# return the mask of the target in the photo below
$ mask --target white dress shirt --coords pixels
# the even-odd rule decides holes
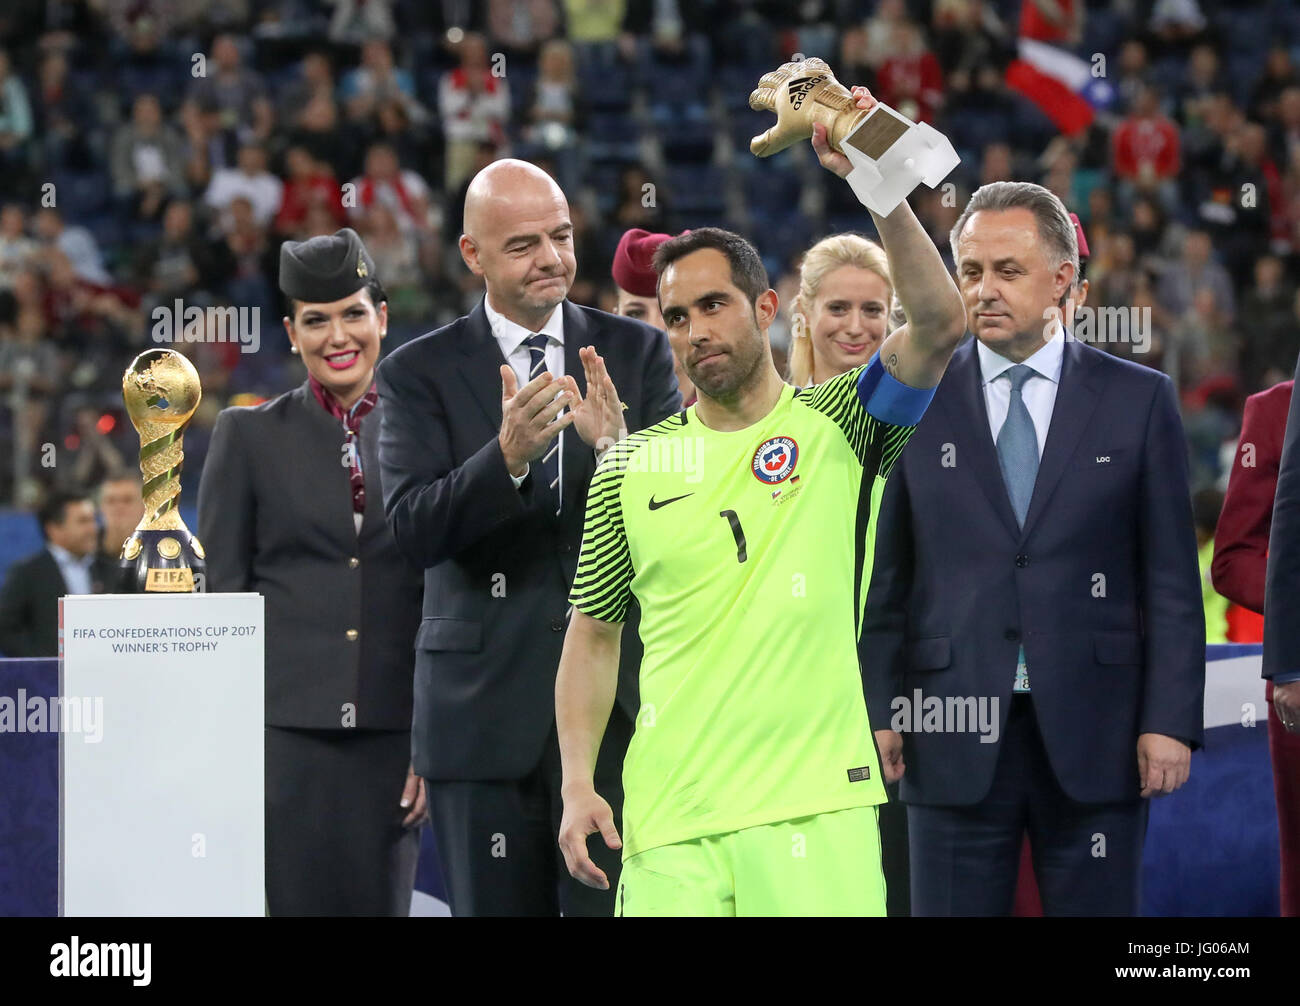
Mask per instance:
[[[1035,428],[1039,457],[1041,459],[1049,430],[1062,369],[1064,340],[1063,329],[1058,326],[1056,335],[1023,362],[1035,372],[1022,385],[1021,394]],[[1016,364],[977,340],[977,349],[983,383],[983,389],[992,438],[995,443],[1008,414],[1011,390],[1010,379],[1000,379],[1000,375]]]
[[[69,595],[91,594],[93,590],[91,570],[95,557],[93,552],[78,558],[64,548],[52,543],[47,543],[47,549],[56,561]]]
[[[492,307],[489,296],[484,297],[484,306],[490,329],[500,348],[503,357],[515,373],[519,388],[523,388],[530,380],[528,375],[532,365],[531,353],[525,343],[533,334],[546,334],[548,338],[544,359],[548,370],[556,379],[565,375],[563,304],[558,305],[538,332],[530,330],[506,318]],[[510,475],[517,489],[528,475],[527,467],[524,476]],[[558,467],[560,480],[557,491],[562,494],[564,474],[561,463]],[[565,430],[559,433],[560,456],[562,460]]]

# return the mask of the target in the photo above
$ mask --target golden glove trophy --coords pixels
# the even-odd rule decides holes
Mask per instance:
[[[764,158],[812,136],[815,123],[825,125],[829,147],[847,156],[854,167],[846,178],[859,200],[877,215],[887,216],[921,181],[933,189],[960,161],[948,138],[925,123],[916,123],[881,102],[866,112],[858,108],[853,94],[835,78],[828,65],[818,57],[787,63],[762,77],[749,99],[751,109],[776,112],[777,124],[751,140],[751,153]]]
[[[191,592],[202,589],[205,553],[198,539],[186,527],[177,508],[180,491],[179,475],[183,459],[182,429],[195,412],[201,399],[199,375],[190,360],[172,349],[150,349],[138,355],[124,373],[122,385],[126,411],[141,439],[140,464],[142,474],[145,514],[133,535],[125,541],[120,560],[123,593],[164,592]]]

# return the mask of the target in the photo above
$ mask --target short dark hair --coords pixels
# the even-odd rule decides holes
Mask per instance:
[[[362,289],[367,291],[374,306],[377,310],[381,304],[388,302],[388,295],[380,280],[376,278],[370,278]],[[296,319],[296,310],[300,302],[294,298],[286,298],[288,303],[288,314],[291,319]]]
[[[46,529],[49,524],[60,524],[65,520],[67,507],[71,504],[82,502],[91,502],[90,497],[86,492],[71,490],[59,490],[50,493],[45,499],[37,510],[37,517],[43,539],[48,537]]]
[[[660,277],[669,265],[681,258],[698,250],[713,249],[720,251],[729,263],[732,283],[746,295],[751,305],[770,287],[768,275],[757,249],[743,237],[731,231],[715,227],[704,227],[692,230],[672,238],[657,249],[653,258],[653,267]]]

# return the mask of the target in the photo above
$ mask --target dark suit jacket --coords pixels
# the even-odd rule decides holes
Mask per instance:
[[[582,533],[586,494],[595,463],[593,451],[571,430],[564,436],[561,515],[537,492],[536,463],[518,490],[506,470],[497,438],[502,418],[500,366],[505,362],[481,303],[471,314],[396,349],[379,367],[378,382],[385,408],[380,444],[386,512],[400,548],[425,571],[424,615],[417,641],[413,754],[418,774],[434,780],[519,779],[537,764],[554,721],[554,687]],[[681,408],[666,335],[641,323],[564,302],[565,371],[587,393],[578,349],[591,344],[602,356],[623,402],[629,432],[652,425]],[[630,717],[636,716],[635,682],[641,650],[632,619],[623,635],[619,699]]]
[[[0,593],[0,653],[7,657],[58,657],[58,599],[69,593],[57,562],[48,549],[43,547],[40,551],[13,564],[8,571],[3,589]],[[98,553],[91,568],[92,593],[112,592],[117,581],[115,560]]]
[[[1263,672],[1265,677],[1275,679],[1280,675],[1290,676],[1300,671],[1300,397],[1292,393],[1286,424],[1273,511],[1266,575]],[[1300,381],[1300,361],[1296,379]]]
[[[1203,727],[1204,621],[1188,482],[1186,448],[1172,384],[1166,376],[1073,341],[1067,341],[1051,424],[1023,532],[1017,526],[989,427],[974,339],[958,348],[929,408],[894,469],[883,495],[861,649],[873,728],[889,726],[893,696],[997,697],[1001,732],[1008,717],[1018,648],[1023,640],[1035,710],[1053,771],[1068,796],[1085,803],[1137,799],[1136,741],[1140,733],[1155,732],[1199,744]],[[902,800],[921,804],[966,805],[982,800],[991,784],[1000,744],[980,742],[979,732],[905,732]]]
[[[1211,571],[1214,588],[1224,597],[1256,613],[1264,613],[1266,558],[1283,441],[1294,382],[1288,381],[1247,398],[1238,449],[1229,477],[1229,484],[1215,534]]]
[[[267,725],[309,728],[342,728],[345,704],[353,704],[356,728],[409,729],[412,704],[412,645],[419,621],[420,573],[400,554],[384,520],[377,446],[383,403],[361,420],[360,449],[366,488],[366,507],[359,535],[355,531],[343,427],[323,409],[307,383],[257,407],[224,409],[214,429],[199,488],[199,535],[206,553],[208,589],[215,592],[259,592],[265,597],[265,713]]]

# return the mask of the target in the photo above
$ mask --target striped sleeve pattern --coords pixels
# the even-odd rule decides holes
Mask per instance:
[[[575,578],[570,595],[570,603],[583,613],[607,622],[623,622],[630,597],[630,587],[633,571],[622,515],[621,492],[628,458],[645,438],[638,434],[626,438],[610,448],[599,464],[590,482],[585,513],[583,539]]]
[[[882,421],[870,415],[859,393],[859,380],[868,365],[863,365],[813,387],[797,392],[798,398],[807,406],[827,416],[841,429],[855,455],[864,468],[874,468],[879,476],[886,477],[916,426],[900,426]]]

